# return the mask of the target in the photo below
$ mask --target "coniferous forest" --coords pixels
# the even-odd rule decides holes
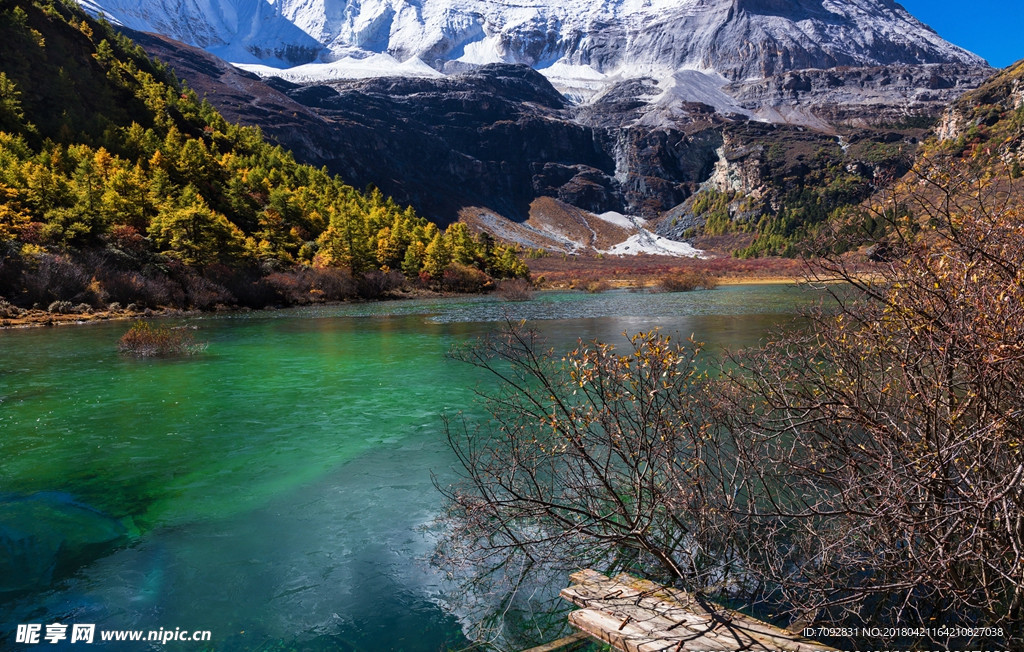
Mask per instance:
[[[230,124],[208,103],[178,81],[171,71],[105,22],[90,19],[72,2],[46,0],[0,4],[0,38],[4,62],[0,77],[0,294],[8,312],[35,306],[56,312],[121,305],[207,309],[217,305],[258,307],[379,296],[399,288],[414,286],[449,291],[479,291],[498,278],[521,277],[529,273],[514,249],[473,234],[459,223],[444,230],[375,190],[359,191],[323,170],[297,163],[289,152],[266,141],[258,129]]]

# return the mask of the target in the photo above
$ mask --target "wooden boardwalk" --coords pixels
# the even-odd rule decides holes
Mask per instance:
[[[578,629],[625,652],[757,651],[796,652],[834,652],[835,648],[829,647],[739,613],[699,599],[685,592],[669,588],[625,574],[610,578],[592,570],[584,570],[571,575],[572,585],[561,591],[561,596],[582,608],[570,613],[569,622]]]

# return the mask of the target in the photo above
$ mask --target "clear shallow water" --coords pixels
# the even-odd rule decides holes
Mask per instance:
[[[117,355],[115,345],[125,323],[0,332],[0,650],[11,645],[17,623],[96,623],[100,629],[211,629],[213,645],[179,644],[179,649],[256,650],[434,650],[463,645],[456,616],[444,610],[445,583],[423,561],[432,547],[426,528],[440,506],[430,473],[449,478],[451,461],[439,424],[443,411],[473,410],[471,389],[482,380],[473,370],[444,356],[453,345],[494,330],[505,320],[529,319],[557,350],[570,347],[578,338],[622,342],[624,333],[655,328],[684,337],[691,333],[714,349],[755,345],[770,329],[790,324],[797,306],[817,300],[819,294],[786,286],[751,286],[678,294],[542,294],[527,303],[506,303],[488,297],[378,303],[204,317],[187,320],[210,346],[204,354],[185,360],[133,360]],[[138,644],[109,645],[105,649],[145,649]]]

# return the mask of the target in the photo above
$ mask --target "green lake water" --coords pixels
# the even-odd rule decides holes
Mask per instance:
[[[115,352],[125,322],[0,332],[0,649],[29,649],[13,645],[17,623],[95,623],[98,629],[211,630],[212,643],[171,644],[154,648],[193,650],[435,650],[465,646],[458,616],[446,609],[446,583],[425,561],[432,547],[428,527],[441,503],[430,477],[451,478],[452,458],[444,442],[440,415],[461,410],[475,414],[471,390],[486,379],[445,355],[451,347],[498,328],[505,319],[528,319],[556,349],[568,349],[578,338],[622,342],[624,333],[655,328],[684,337],[693,334],[714,350],[754,345],[773,328],[787,328],[799,306],[819,300],[818,292],[786,286],[741,286],[681,294],[541,294],[528,303],[506,303],[490,297],[390,302],[192,318],[169,323],[194,325],[197,339],[210,343],[206,353],[180,360],[134,360]],[[104,649],[150,649],[137,644],[105,644]],[[47,649],[80,649],[64,641]]]

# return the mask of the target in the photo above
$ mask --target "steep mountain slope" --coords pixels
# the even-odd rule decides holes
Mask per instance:
[[[911,171],[836,220],[831,231],[840,251],[860,248],[872,260],[890,262],[921,247],[931,248],[927,257],[938,262],[938,270],[967,270],[959,280],[971,291],[989,292],[993,277],[975,268],[976,261],[998,264],[1002,273],[1009,273],[1014,291],[1020,287],[1019,270],[1024,250],[1020,244],[1024,216],[1024,72],[1024,59],[1002,70],[951,104],[918,150]],[[946,259],[950,250],[954,256],[970,251],[970,257],[954,263]],[[987,319],[1002,315],[1001,308],[980,312]],[[920,275],[921,286],[931,291],[933,280]],[[1001,302],[1017,305],[1003,293],[992,293]]]
[[[300,160],[320,165],[330,158],[330,153],[343,147],[345,143],[336,138],[332,138],[330,126],[323,117],[268,85],[259,77],[236,68],[223,60],[199,48],[183,46],[180,42],[162,36],[130,30],[122,31],[157,60],[172,61],[178,77],[187,81],[200,97],[206,97],[215,102],[222,115],[230,121],[259,126],[265,135],[278,142],[286,142],[288,147]]]
[[[1020,176],[1019,167],[1024,164],[1024,59],[993,76],[978,88],[965,94],[944,112],[936,130],[939,140],[950,150],[979,157],[998,158],[1012,168],[1016,164],[1016,176]]]

